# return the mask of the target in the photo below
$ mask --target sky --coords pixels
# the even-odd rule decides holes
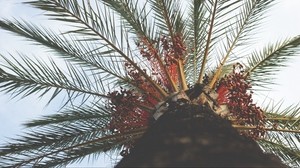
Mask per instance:
[[[20,134],[25,129],[21,124],[33,118],[37,118],[42,115],[46,115],[57,111],[60,104],[58,100],[45,107],[47,99],[41,99],[36,96],[30,96],[23,99],[18,98],[14,99],[4,93],[0,93],[0,145],[9,140],[8,137],[15,137],[16,134]],[[257,35],[259,38],[258,42],[252,47],[261,48],[271,42],[281,40],[287,37],[292,37],[300,34],[300,0],[279,0],[277,4],[268,13],[268,17]],[[291,60],[286,68],[279,72],[276,80],[275,81],[278,85],[272,87],[272,92],[261,92],[259,95],[255,96],[255,100],[259,104],[266,101],[274,100],[274,102],[279,102],[284,99],[283,106],[300,103],[300,89],[299,85],[300,81],[300,55],[299,56]],[[45,24],[49,24],[49,21],[45,21],[41,15],[42,12],[20,4],[21,0],[0,0],[0,18],[22,18],[36,23]],[[29,43],[23,38],[17,37],[5,31],[0,30],[0,54],[16,53],[16,51],[34,54],[46,54]],[[77,167],[89,166],[100,167],[111,167],[114,162],[109,160],[111,159],[115,160],[115,156],[111,156],[110,154],[105,154],[93,163],[88,164],[86,160],[79,164],[70,165]],[[55,27],[55,24],[50,24]]]

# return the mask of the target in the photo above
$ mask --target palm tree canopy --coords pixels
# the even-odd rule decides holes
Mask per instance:
[[[67,96],[66,100],[58,113],[30,121],[24,125],[31,130],[0,149],[0,166],[60,166],[78,161],[87,156],[113,150],[121,150],[124,154],[131,148],[135,140],[141,137],[151,123],[171,107],[172,102],[177,101],[206,105],[224,118],[231,121],[232,125],[242,134],[256,140],[266,152],[276,153],[287,165],[300,166],[299,106],[295,105],[285,109],[275,106],[258,107],[253,101],[251,94],[259,89],[268,89],[276,73],[293,57],[299,55],[300,47],[300,35],[267,46],[261,51],[244,54],[242,49],[251,47],[251,36],[258,31],[267,10],[274,4],[274,0],[191,0],[185,3],[178,0],[149,0],[145,2],[134,0],[32,0],[24,3],[44,11],[45,16],[63,25],[68,24],[72,28],[53,31],[26,20],[14,19],[0,19],[0,28],[32,41],[54,56],[47,59],[36,56],[32,57],[22,53],[7,56],[1,55],[0,76],[0,90],[15,97],[25,97],[36,93],[41,97],[50,95],[49,103],[60,96]]]

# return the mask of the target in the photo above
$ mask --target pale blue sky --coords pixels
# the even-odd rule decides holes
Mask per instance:
[[[38,99],[34,95],[21,100],[17,99],[10,100],[10,96],[0,93],[0,144],[8,140],[6,137],[12,137],[25,129],[20,125],[30,119],[57,111],[59,105],[59,101],[50,104],[49,106],[45,107],[46,99]],[[278,4],[274,6],[262,28],[260,34],[258,34],[259,40],[253,47],[262,48],[266,44],[273,41],[281,40],[285,37],[300,35],[300,0],[280,0]],[[264,92],[255,97],[255,101],[262,102],[267,96],[277,102],[283,99],[285,106],[300,103],[300,74],[300,55],[290,62],[290,66],[279,73],[276,82],[279,85],[271,87],[275,90],[272,92]],[[0,18],[22,17],[26,20],[29,19],[32,21],[40,21],[42,12],[19,4],[22,0],[0,0]],[[14,36],[0,29],[0,54],[14,53],[15,51],[28,52],[36,54],[46,54],[36,49],[37,47],[28,46],[28,42],[21,38]],[[91,166],[110,166],[110,155],[105,156],[105,161],[102,157],[94,164],[89,165]],[[86,162],[79,165],[82,166],[86,165]],[[42,24],[49,23],[43,20]]]

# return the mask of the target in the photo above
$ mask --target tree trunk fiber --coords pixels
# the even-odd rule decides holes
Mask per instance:
[[[177,106],[172,109],[170,109],[154,123],[142,137],[136,142],[135,147],[131,149],[130,154],[124,157],[115,167],[286,167],[276,156],[269,154],[264,154],[263,152],[255,141],[246,137],[240,135],[237,130],[232,127],[229,121],[221,118],[208,108],[203,106],[197,105],[186,104],[181,106]]]

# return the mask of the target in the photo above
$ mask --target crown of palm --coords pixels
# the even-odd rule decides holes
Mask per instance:
[[[34,165],[43,165],[52,166],[70,163],[88,155],[115,149],[130,148],[133,142],[144,133],[153,115],[164,112],[168,105],[168,101],[181,98],[190,103],[206,104],[225,118],[229,119],[240,132],[257,140],[266,151],[276,153],[290,165],[299,165],[300,158],[299,143],[299,108],[295,106],[279,111],[274,107],[260,108],[253,103],[251,86],[264,87],[271,83],[270,79],[285,62],[299,51],[300,37],[291,38],[266,47],[262,52],[255,52],[245,59],[236,56],[240,48],[248,45],[247,40],[263,17],[263,13],[272,5],[272,0],[260,1],[230,1],[226,0],[204,1],[195,0],[183,5],[180,1],[150,0],[143,4],[136,1],[108,0],[83,1],[63,0],[36,0],[28,3],[37,8],[47,11],[47,15],[53,19],[70,23],[74,25],[73,29],[59,34],[25,21],[11,20],[0,20],[0,27],[48,47],[56,55],[64,59],[66,67],[59,67],[53,59],[46,62],[20,54],[20,59],[2,56],[4,63],[0,72],[0,84],[3,91],[15,95],[27,96],[38,92],[42,97],[52,91],[49,102],[59,95],[66,93],[69,97],[60,113],[29,122],[25,126],[34,129],[15,142],[2,147],[0,154],[2,164],[15,166]]]

